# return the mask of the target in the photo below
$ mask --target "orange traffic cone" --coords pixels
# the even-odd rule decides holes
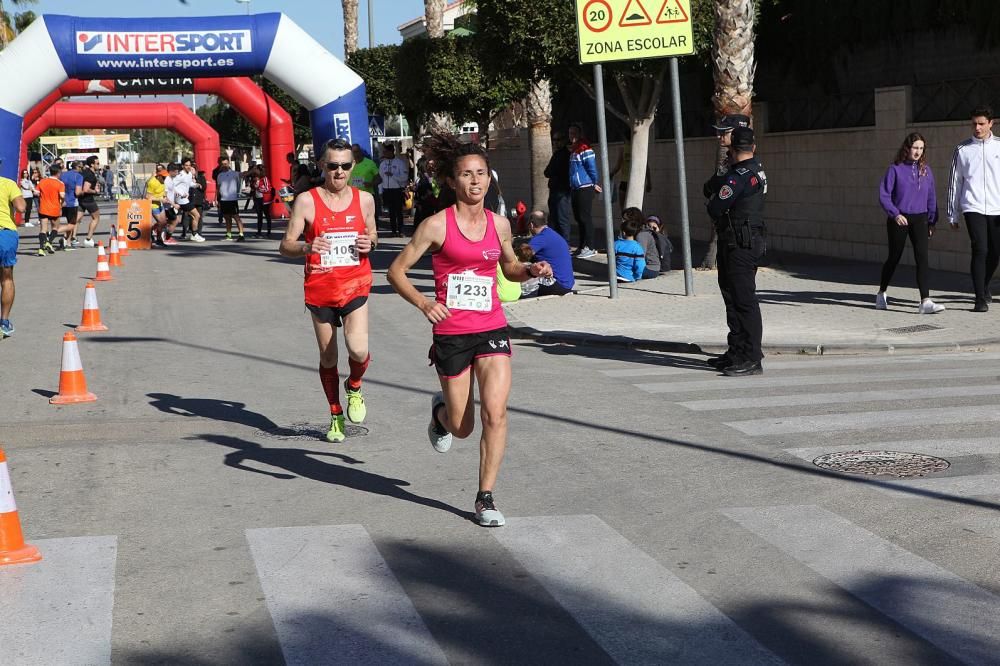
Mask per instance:
[[[121,257],[129,256],[129,251],[127,239],[123,228],[118,227],[117,232],[117,237],[119,249],[119,253]]]
[[[76,326],[76,331],[84,332],[108,331],[108,327],[102,323],[101,316],[98,304],[96,290],[93,282],[88,282],[85,289],[85,296],[80,325]]]
[[[106,253],[104,248],[103,241],[98,241],[97,273],[95,277],[95,281],[109,281],[113,279],[110,270]]]
[[[117,236],[112,235],[110,240],[109,261],[109,266],[116,267],[122,267],[123,265],[120,256]]]
[[[71,404],[96,401],[97,397],[88,391],[79,353],[77,339],[73,332],[69,331],[64,334],[62,360],[58,394],[49,399],[50,404]]]
[[[5,453],[0,448],[0,565],[36,562],[43,558],[37,548],[24,542],[21,526],[13,494]]]

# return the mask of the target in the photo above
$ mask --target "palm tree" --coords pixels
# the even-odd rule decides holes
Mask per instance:
[[[359,5],[358,0],[342,0],[344,27],[344,50],[345,58],[358,49],[358,17]]]
[[[7,12],[2,0],[0,0],[0,49],[6,48],[10,41],[12,41],[17,34],[33,21],[35,17],[34,13],[29,11],[21,14],[12,15]],[[11,0],[12,4],[16,7],[37,3],[38,0]]]
[[[429,38],[439,38],[444,36],[444,13],[446,4],[445,0],[424,0],[426,29]]]
[[[714,82],[713,106],[718,120],[728,114],[743,114],[751,118],[754,75],[756,66],[754,45],[755,37],[755,0],[715,0],[714,6],[715,22],[711,57],[713,66]],[[700,268],[711,269],[716,268],[717,237],[713,230],[710,244]],[[726,150],[720,146],[716,159],[716,172],[723,172],[726,167]]]

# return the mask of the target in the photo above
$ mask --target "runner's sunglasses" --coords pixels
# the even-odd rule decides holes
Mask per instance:
[[[332,171],[336,171],[338,168],[346,172],[350,170],[353,165],[353,161],[341,163],[333,162],[327,162],[326,165],[327,170]]]

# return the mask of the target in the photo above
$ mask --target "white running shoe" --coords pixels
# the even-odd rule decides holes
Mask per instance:
[[[34,222],[29,221],[24,224],[25,227],[29,228],[33,228],[37,226],[38,225]]]
[[[205,242],[206,239],[198,233],[192,235],[191,240],[195,242],[200,243]]]
[[[95,247],[95,242],[91,239],[84,239],[83,242],[84,247],[91,248]]]
[[[505,525],[505,519],[503,515],[496,507],[492,491],[479,491],[477,495],[475,503],[475,520],[479,525],[489,527],[497,527]]]
[[[584,247],[580,252],[578,256],[580,259],[584,259],[592,257],[598,253],[596,251],[588,247]]]
[[[945,310],[944,306],[934,303],[931,299],[927,299],[922,301],[919,307],[919,314],[936,314]]]
[[[453,439],[453,435],[439,425],[434,415],[438,406],[444,404],[443,393],[437,392],[432,397],[432,413],[430,422],[427,430],[429,439],[434,449],[441,453],[447,452],[451,447]]]
[[[876,310],[887,310],[887,298],[885,292],[878,292],[876,296],[875,305]]]

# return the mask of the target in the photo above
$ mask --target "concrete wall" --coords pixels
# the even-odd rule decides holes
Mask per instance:
[[[886,249],[885,216],[878,203],[878,185],[908,131],[918,131],[926,137],[928,160],[936,180],[941,220],[930,246],[930,267],[964,272],[968,269],[969,243],[964,227],[958,234],[950,231],[944,217],[948,175],[954,146],[972,134],[968,122],[911,123],[909,87],[895,87],[875,90],[876,127],[780,133],[767,132],[767,105],[756,105],[754,115],[759,155],[767,173],[769,184],[767,218],[771,248],[776,250],[870,261],[884,261]],[[651,147],[650,172],[653,186],[644,203],[644,212],[663,217],[676,244],[680,237],[675,148],[674,141],[655,141]],[[702,185],[713,170],[716,141],[712,137],[685,140],[688,200],[692,238],[707,241],[712,229],[703,208]],[[521,137],[504,140],[491,151],[491,162],[501,176],[503,191],[509,205],[521,198],[530,205],[530,163],[526,132]],[[601,204],[595,201],[595,228],[603,226]],[[611,164],[618,154],[621,144],[609,145]],[[912,257],[908,249],[902,262],[912,264]]]

